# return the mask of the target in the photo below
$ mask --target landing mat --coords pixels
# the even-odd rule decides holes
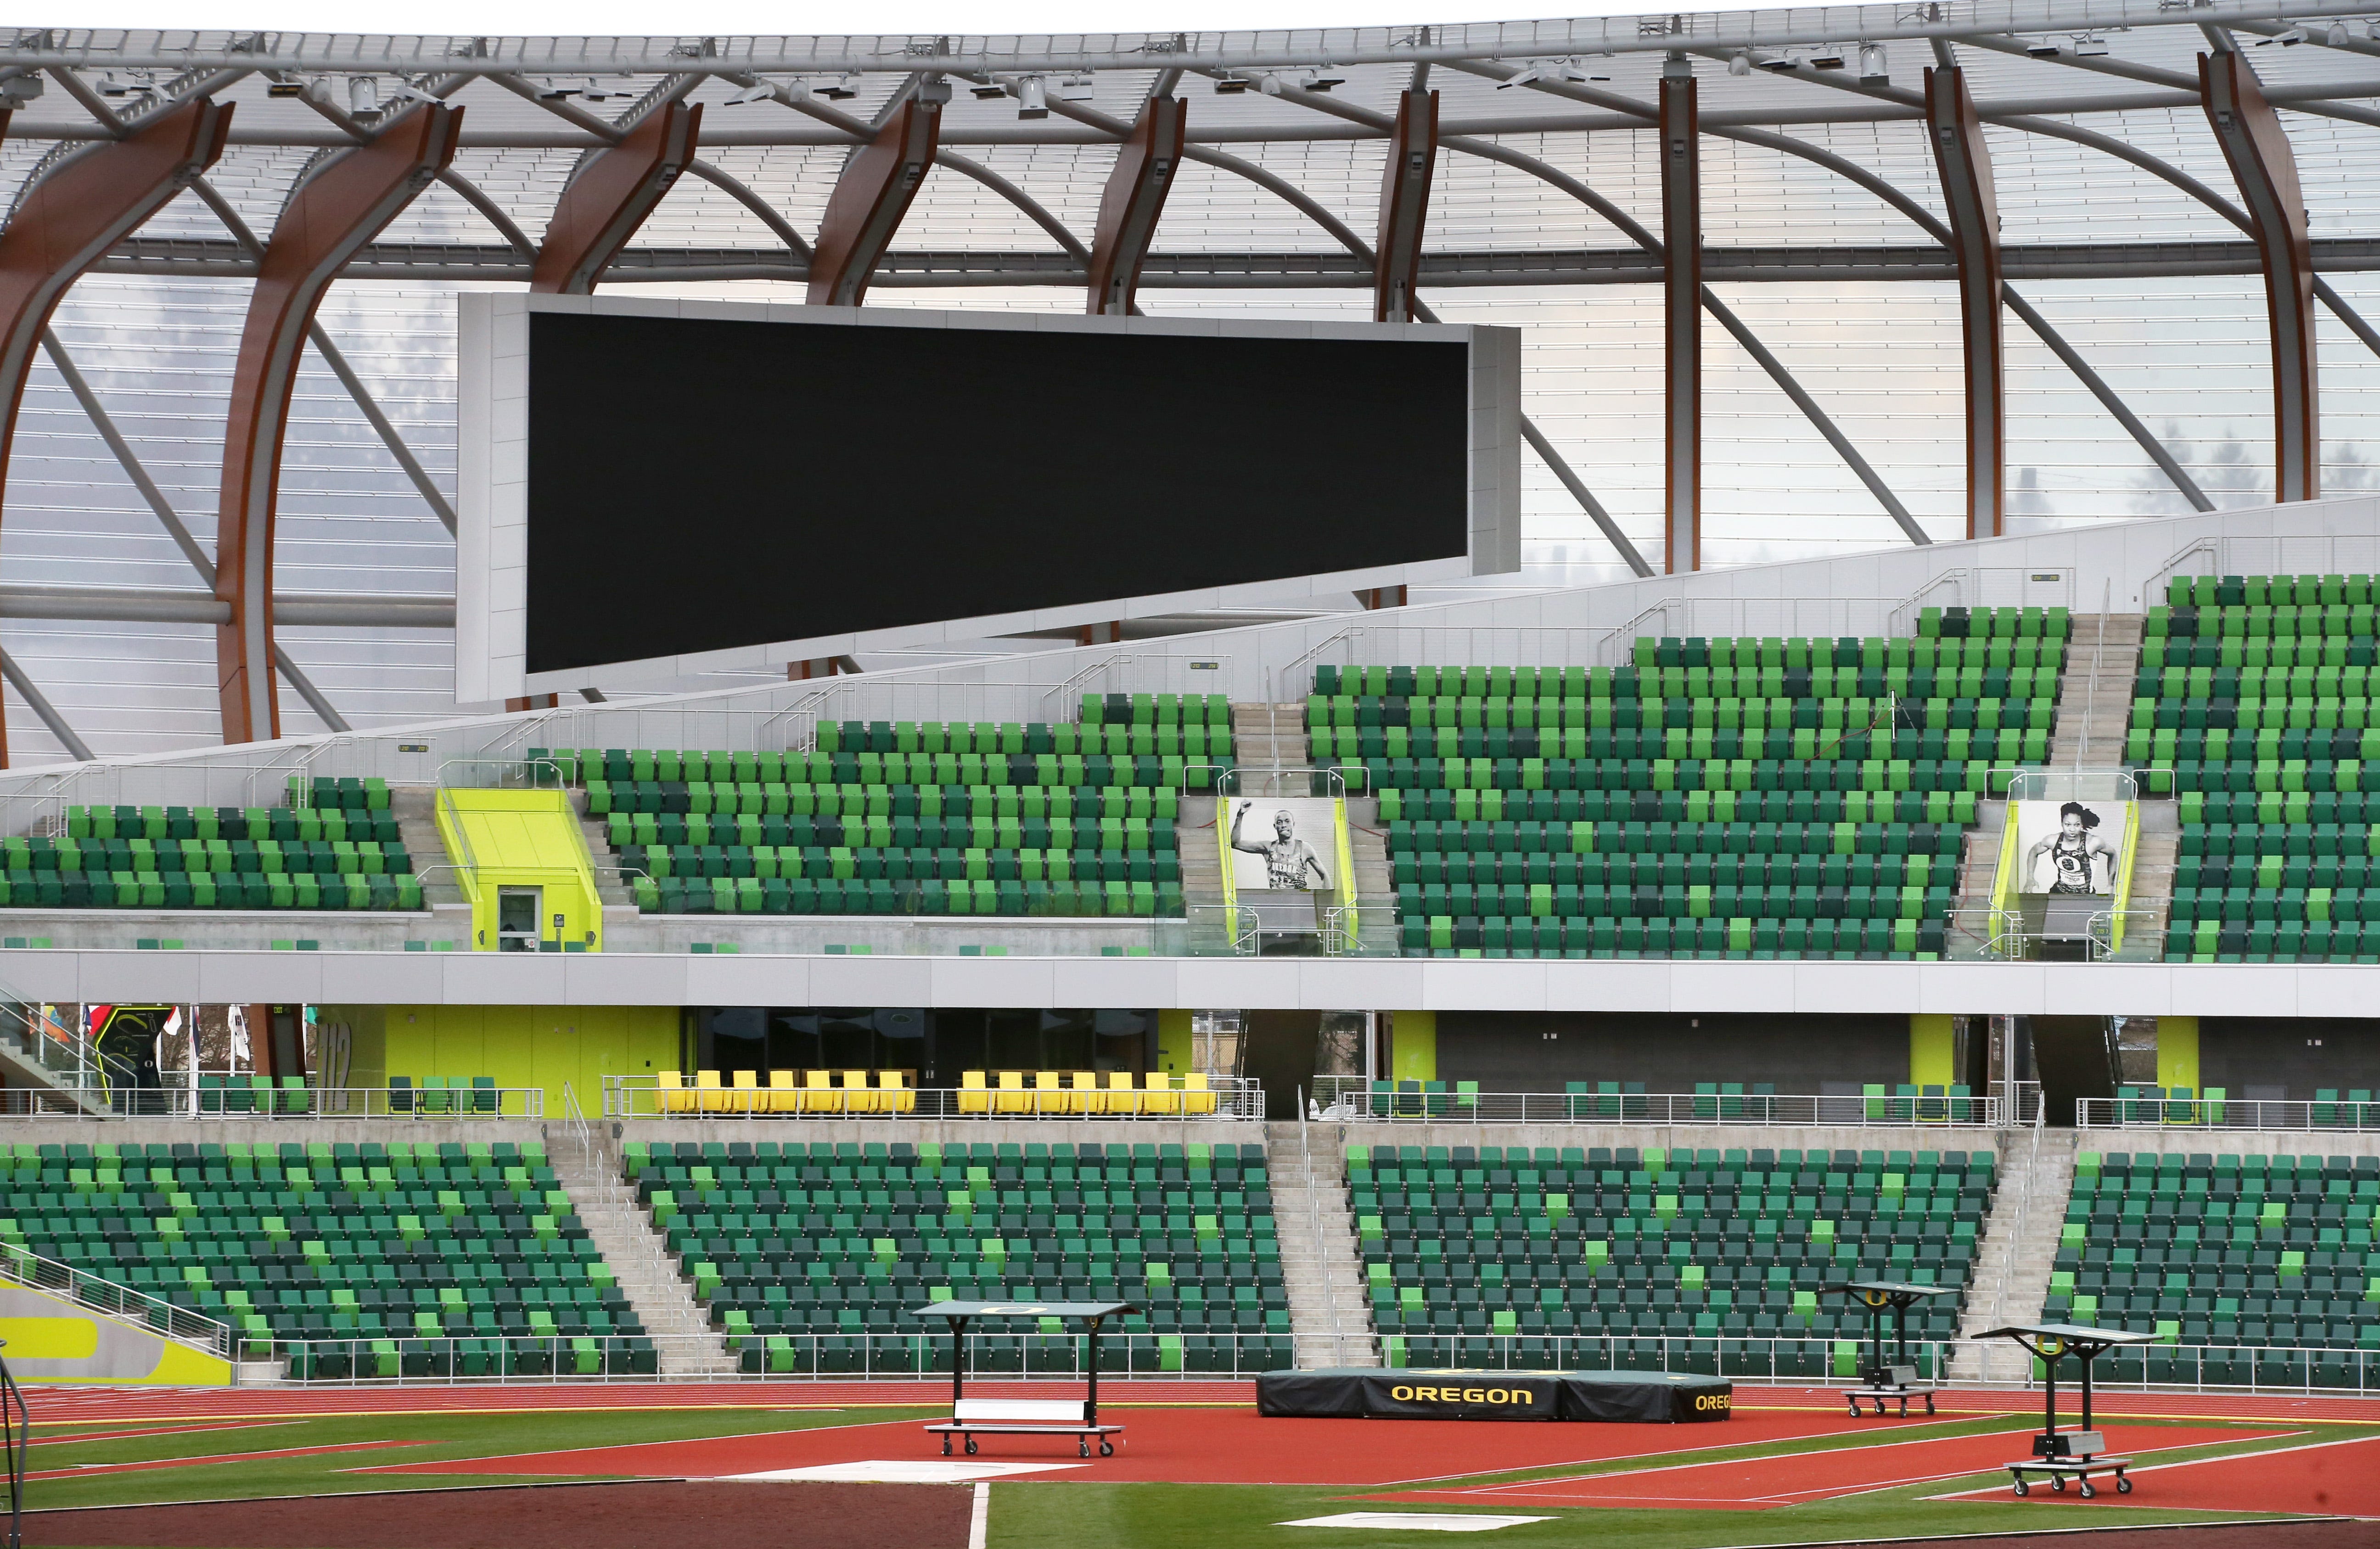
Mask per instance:
[[[1268,1372],[1257,1378],[1257,1411],[1270,1417],[1654,1422],[1697,1422],[1727,1420],[1732,1410],[1732,1383],[1693,1374],[1432,1371],[1353,1368]]]

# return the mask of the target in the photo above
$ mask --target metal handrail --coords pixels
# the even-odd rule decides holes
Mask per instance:
[[[2313,1133],[2380,1131],[2380,1102],[2337,1099],[2310,1101],[2196,1096],[2189,1098],[2170,1097],[2152,1087],[2153,1095],[2076,1099],[2076,1124],[2080,1129],[2228,1129],[2252,1131]]]
[[[2216,575],[2222,574],[2221,539],[2201,538],[2172,554],[2166,563],[2149,573],[2143,580],[2141,599],[2143,611],[2160,605],[2157,597],[2159,581],[2169,578],[2191,556],[2203,553],[2214,557]]]
[[[1367,1077],[1317,1076],[1316,1096],[1356,1123],[1464,1124],[1555,1123],[1581,1125],[1716,1126],[1773,1128],[1809,1126],[1909,1129],[1990,1129],[2001,1126],[2004,1099],[1986,1095],[1830,1094],[1506,1092],[1390,1090]]]
[[[230,1325],[204,1314],[44,1256],[13,1242],[0,1244],[0,1278],[38,1291],[63,1296],[79,1305],[138,1324],[149,1331],[230,1360],[235,1356],[237,1335]]]
[[[2019,1200],[2010,1240],[2010,1250],[2003,1264],[1994,1300],[1993,1325],[2004,1327],[2008,1321],[2006,1306],[2008,1281],[2014,1269],[2017,1251],[2023,1241],[2023,1232],[2033,1194],[2038,1177],[2037,1169],[2043,1128],[2042,1114],[2036,1109],[2031,1135],[2024,1192]]]
[[[1325,1300],[1326,1320],[1335,1361],[1344,1361],[1344,1350],[1337,1312],[1334,1283],[1330,1265],[1330,1248],[1323,1240],[1318,1200],[1310,1145],[1305,1093],[1302,1084],[1298,1089],[1297,1107],[1301,1157],[1308,1203],[1311,1240],[1314,1243]]]
[[[0,1359],[0,1454],[5,1454],[9,1515],[8,1549],[20,1549],[22,1512],[30,1423],[22,1391],[4,1361]]]
[[[362,1119],[415,1121],[426,1119],[490,1120],[540,1119],[545,1114],[543,1087],[411,1089],[306,1086],[303,1090],[173,1087],[107,1087],[9,1088],[10,1118],[65,1119],[104,1122],[124,1119],[259,1120],[303,1123]],[[492,1096],[494,1107],[482,1106]]]
[[[458,767],[495,768],[500,771],[512,770],[544,771],[552,776],[551,787],[532,779],[530,789],[565,789],[560,761],[551,756],[534,758],[506,759],[478,757],[448,758],[440,764],[434,777],[434,786],[440,793],[456,789],[503,789],[515,788],[502,780],[495,786],[449,781],[448,771]]]

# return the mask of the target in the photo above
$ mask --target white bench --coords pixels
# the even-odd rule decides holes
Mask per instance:
[[[1100,1457],[1113,1456],[1112,1435],[1120,1434],[1123,1427],[1092,1422],[1087,1399],[961,1398],[954,1404],[953,1420],[925,1427],[929,1434],[941,1434],[943,1456],[950,1456],[952,1437],[963,1437],[966,1455],[978,1453],[977,1434],[1040,1434],[1073,1435],[1078,1440],[1078,1456],[1088,1458],[1091,1439],[1098,1438]]]

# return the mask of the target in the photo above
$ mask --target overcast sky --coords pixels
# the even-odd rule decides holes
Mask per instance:
[[[51,0],[23,16],[26,25],[175,29],[207,28],[486,35],[624,34],[1058,33],[1241,30],[1444,23],[1628,14],[1661,8],[1644,0],[1570,0],[1569,4],[1536,6],[1526,0],[879,0],[868,5],[825,4],[818,0],[701,0],[690,5],[656,5],[650,0]],[[1781,0],[1734,0],[1728,9],[1769,8]]]

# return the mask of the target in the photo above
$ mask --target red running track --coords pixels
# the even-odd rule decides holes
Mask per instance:
[[[1879,1440],[1864,1446],[1449,1491],[1410,1492],[1381,1498],[1477,1505],[1752,1510],[1765,1509],[1986,1472],[2028,1455],[2028,1433],[2013,1430],[1987,1434],[1897,1442]],[[2112,1453],[2139,1456],[2221,1442],[2265,1439],[2284,1433],[2262,1430],[2168,1427],[2105,1427]]]
[[[2280,1447],[2247,1456],[2151,1465],[2127,1471],[2137,1482],[2130,1502],[2134,1505],[2227,1512],[2271,1512],[2380,1518],[2380,1438],[2367,1437],[2348,1441]],[[2025,1500],[2048,1504],[2083,1504],[2074,1493],[2052,1493],[2036,1484]],[[1997,1491],[1967,1492],[1951,1498],[1975,1500],[2010,1496],[2004,1486]]]
[[[1025,1478],[1060,1481],[1370,1485],[1418,1482],[1500,1470],[1566,1466],[1840,1434],[1850,1424],[1840,1410],[1737,1409],[1724,1422],[1685,1425],[1272,1419],[1236,1408],[1132,1410],[1113,1416],[1126,1426],[1117,1457],[1079,1460],[1071,1438],[987,1436],[980,1441],[982,1461],[1062,1464],[1063,1468]],[[742,1435],[358,1469],[370,1474],[611,1477],[684,1479],[737,1477],[856,1461],[940,1458],[941,1443],[913,1420],[755,1433]]]

